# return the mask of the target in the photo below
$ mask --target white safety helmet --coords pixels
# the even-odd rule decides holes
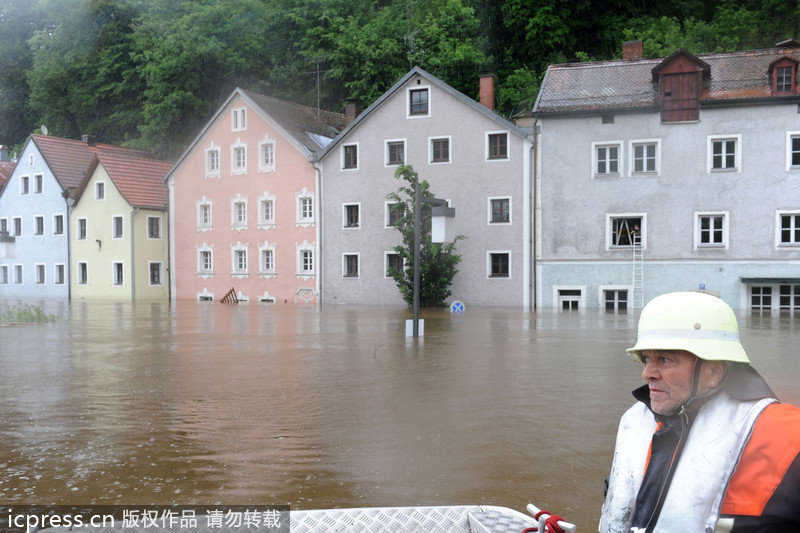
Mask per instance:
[[[676,292],[659,296],[650,301],[642,310],[638,326],[638,337],[636,345],[626,351],[640,357],[643,350],[685,350],[704,360],[751,363],[740,341],[737,320],[733,311],[721,298],[701,292]]]

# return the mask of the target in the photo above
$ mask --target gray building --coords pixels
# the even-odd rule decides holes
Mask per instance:
[[[467,237],[456,244],[461,263],[451,288],[452,298],[470,305],[529,307],[532,303],[530,278],[532,257],[532,144],[524,131],[492,111],[493,77],[481,78],[481,105],[418,67],[413,69],[351,123],[319,156],[317,166],[320,172],[319,200],[321,237],[320,288],[323,303],[405,305],[395,282],[386,272],[393,259],[394,247],[402,243],[400,232],[391,224],[391,205],[386,196],[407,184],[393,177],[399,164],[411,165],[437,198],[446,199],[456,211],[456,233]]]
[[[605,307],[608,311],[635,308],[664,292],[702,287],[720,294],[731,307],[763,312],[800,310],[800,97],[797,90],[797,67],[800,60],[800,44],[788,40],[771,49],[695,56],[681,49],[668,58],[643,59],[641,42],[625,43],[622,60],[550,65],[533,112],[540,135],[540,157],[536,175],[537,193],[536,303],[539,308]]]

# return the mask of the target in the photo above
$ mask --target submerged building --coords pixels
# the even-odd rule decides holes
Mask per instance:
[[[626,42],[621,60],[550,65],[533,111],[538,137],[538,161],[536,181],[536,299],[538,308],[604,307],[613,311],[637,307],[662,292],[703,287],[716,292],[733,307],[758,311],[797,311],[800,307],[800,100],[797,83],[800,44],[790,40],[764,50],[698,55],[680,49],[667,58],[642,58],[642,42]]]

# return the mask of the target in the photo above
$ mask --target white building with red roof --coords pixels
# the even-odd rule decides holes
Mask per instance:
[[[0,194],[0,231],[7,231],[14,240],[13,256],[0,258],[0,299],[7,301],[18,299],[69,299],[73,270],[70,259],[74,239],[70,219],[77,192],[88,169],[98,155],[131,159],[147,157],[147,152],[94,142],[94,136],[84,136],[83,140],[74,140],[42,135],[31,135],[22,151],[5,187]]]

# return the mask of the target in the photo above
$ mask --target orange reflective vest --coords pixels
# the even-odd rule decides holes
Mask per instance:
[[[720,511],[720,519],[716,533],[744,531],[800,531],[800,408],[789,404],[772,404],[765,409],[759,417],[727,488]]]

